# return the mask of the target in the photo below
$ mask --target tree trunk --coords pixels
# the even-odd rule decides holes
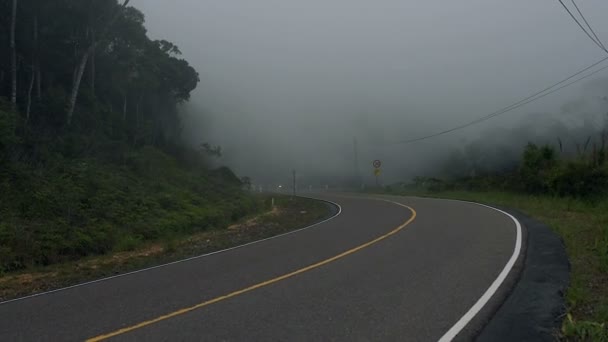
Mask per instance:
[[[31,109],[32,96],[32,92],[34,84],[35,76],[36,75],[35,68],[34,64],[32,64],[31,71],[31,76],[27,94],[27,98],[26,117],[26,126],[29,121]]]
[[[125,91],[123,94],[123,121],[126,122],[127,112],[127,94]]]
[[[36,92],[37,100],[40,101],[41,99],[42,85],[41,70],[40,61],[38,60],[36,64]]]
[[[34,45],[32,58],[31,71],[31,75],[27,93],[26,117],[25,124],[27,125],[29,122],[31,112],[32,96],[32,92],[37,73],[36,69],[36,62],[38,58],[38,18],[35,14],[33,25],[33,37]]]
[[[35,52],[34,65],[34,69],[36,84],[36,97],[39,102],[41,98],[41,80],[40,61],[39,50],[40,52],[39,45],[39,36],[38,15],[36,14],[34,18],[34,40]]]
[[[135,120],[134,130],[133,139],[133,145],[135,146],[137,143],[139,135],[139,125],[140,119],[139,121],[140,113],[140,107],[141,97],[140,95],[136,103]]]
[[[96,63],[95,61],[96,51],[95,47],[93,47],[91,54],[90,73],[90,86],[93,98],[95,98],[95,91],[96,71]],[[95,35],[93,30],[91,30],[91,41],[93,45],[94,45],[95,39]]]
[[[74,84],[76,80],[78,71],[78,64],[74,69],[72,73],[72,84]]]
[[[12,12],[10,34],[10,39],[11,61],[11,102],[13,109],[16,109],[17,97],[17,61],[16,50],[15,35],[17,15],[17,8],[18,2],[17,0],[13,0],[12,5]]]
[[[71,126],[71,123],[74,112],[82,78],[85,69],[87,64],[88,59],[95,49],[99,41],[94,41],[87,49],[82,56],[76,72],[74,78],[68,109],[67,116],[67,124]],[[106,32],[114,23],[118,18],[121,12],[128,4],[131,0],[125,0],[120,10],[116,12],[114,16],[108,23],[105,28],[104,32]]]
[[[140,106],[140,100],[138,100],[138,102],[136,104],[136,114],[135,116],[136,122],[135,122],[137,126],[139,124],[139,120]]]
[[[72,119],[74,112],[81,81],[84,73],[91,50],[91,46],[83,55],[77,68],[75,72],[71,94],[69,101],[69,104],[67,116],[67,124],[71,126]]]

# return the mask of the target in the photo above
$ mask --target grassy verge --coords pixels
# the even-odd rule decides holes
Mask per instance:
[[[191,234],[228,225],[243,217],[260,211],[259,203],[243,190],[241,181],[227,168],[209,170],[203,165],[189,165],[151,146],[122,153],[113,163],[98,159],[71,159],[58,156],[49,159],[43,167],[21,163],[0,164],[0,275],[30,268],[74,261],[87,257],[121,251],[130,251],[150,241],[169,238],[175,235]]]
[[[499,192],[406,192],[399,195],[411,195],[468,200],[482,203],[500,205],[518,209],[548,225],[563,238],[571,264],[571,283],[566,295],[568,314],[562,325],[563,339],[569,341],[608,341],[608,200],[593,203],[569,198],[559,198],[544,196],[536,196]]]
[[[329,216],[329,208],[324,202],[301,198],[292,199],[284,196],[275,197],[275,207],[270,209],[270,196],[258,197],[267,210],[263,213],[246,217],[230,225],[188,235],[176,236],[142,244],[138,247],[128,251],[117,252],[99,256],[93,256],[74,261],[34,268],[6,274],[0,278],[0,301],[32,294],[121,273],[219,250],[287,232],[321,220]]]

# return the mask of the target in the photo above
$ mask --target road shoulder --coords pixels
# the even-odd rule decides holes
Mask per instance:
[[[480,332],[477,337],[477,341],[555,341],[566,310],[564,298],[564,294],[569,284],[570,266],[564,245],[560,237],[544,224],[527,216],[517,210],[497,207],[516,217],[526,229],[525,242],[525,258],[522,258],[523,267],[513,286],[504,286],[510,289],[505,291],[506,298],[502,304]]]

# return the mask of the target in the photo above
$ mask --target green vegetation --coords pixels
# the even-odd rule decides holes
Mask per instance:
[[[203,168],[184,167],[175,159],[149,146],[137,151],[126,154],[124,165],[103,163],[93,159],[58,159],[43,170],[31,170],[25,167],[4,170],[10,182],[3,182],[0,194],[0,211],[2,218],[0,225],[0,270],[4,272],[14,271],[33,266],[59,263],[89,255],[136,249],[142,242],[224,226],[248,214],[257,212],[261,205],[242,191],[240,182],[227,168],[209,172]]]
[[[234,224],[219,226],[215,229],[206,229],[195,233],[181,234],[174,233],[157,241],[125,240],[122,246],[116,246],[124,251],[86,257],[73,261],[42,267],[35,267],[7,274],[0,278],[0,301],[61,287],[116,274],[219,250],[280,234],[317,222],[328,216],[329,210],[325,203],[310,199],[281,196],[275,197],[275,207],[271,208],[271,195],[253,196],[256,204],[262,209],[262,213],[244,217]]]
[[[147,38],[143,14],[124,1],[110,0],[92,1],[70,0],[44,1],[19,0],[0,2],[0,46],[4,47],[0,56],[0,275],[81,259],[88,256],[135,250],[152,241],[172,241],[186,235],[222,227],[261,210],[263,205],[243,190],[243,183],[227,168],[210,169],[208,159],[221,153],[220,147],[204,144],[197,150],[185,146],[181,139],[179,105],[188,100],[199,81],[198,74],[180,55],[179,48],[167,41],[155,41]]]
[[[475,177],[445,179],[417,177],[411,184],[398,184],[385,188],[385,193],[459,199],[516,208],[548,225],[563,238],[571,265],[571,283],[566,295],[568,314],[562,325],[562,339],[569,341],[608,341],[608,200],[606,196],[608,189],[608,165],[604,162],[608,152],[603,143],[599,147],[595,145],[590,153],[579,153],[575,157],[560,156],[553,147],[528,144],[525,149],[520,164],[510,172],[494,173],[489,172]]]
[[[560,156],[552,146],[548,145],[538,146],[531,143],[525,147],[521,162],[516,166],[501,172],[487,170],[475,176],[464,177],[438,178],[416,177],[411,184],[399,184],[395,186],[420,190],[439,191],[496,191],[496,190],[529,194],[577,198],[593,201],[603,199],[608,193],[608,164],[605,160],[608,156],[608,149],[603,142],[601,146],[594,145],[592,153],[580,153],[573,157],[565,155]],[[450,164],[447,168],[458,169]]]

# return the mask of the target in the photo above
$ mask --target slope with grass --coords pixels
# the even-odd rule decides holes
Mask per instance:
[[[17,1],[0,3],[0,26],[14,28],[10,38],[11,54],[0,54],[0,74],[7,75],[0,83],[0,275],[78,260],[84,257],[133,250],[147,242],[164,240],[225,226],[245,216],[259,212],[263,205],[244,191],[242,182],[227,168],[212,169],[208,158],[221,155],[220,148],[202,142],[198,150],[183,140],[180,109],[199,82],[198,74],[181,55],[178,47],[168,41],[150,39],[147,34],[144,15],[126,1],[109,0],[86,3],[79,0],[61,1]],[[0,46],[9,46],[9,34],[0,34]]]
[[[151,147],[130,151],[122,164],[103,163],[94,158],[78,159],[57,158],[46,163],[44,168],[34,168],[18,163],[9,164],[1,168],[3,175],[0,185],[0,272],[11,272],[34,266],[43,266],[77,259],[85,256],[134,249],[145,241],[169,238],[174,235],[183,235],[217,227],[222,227],[260,209],[260,204],[241,189],[241,182],[227,169],[210,170],[183,167],[175,158]]]
[[[103,255],[92,255],[75,260],[47,266],[31,267],[0,276],[0,302],[20,297],[139,269],[216,251],[281,234],[322,220],[329,216],[330,212],[328,205],[324,202],[300,197],[292,198],[284,196],[262,194],[250,197],[262,212],[247,215],[231,224],[226,223],[189,233],[180,233],[172,232],[170,236],[148,241],[139,240],[136,245],[129,246],[128,250],[117,248]],[[271,207],[274,198],[275,207]]]

